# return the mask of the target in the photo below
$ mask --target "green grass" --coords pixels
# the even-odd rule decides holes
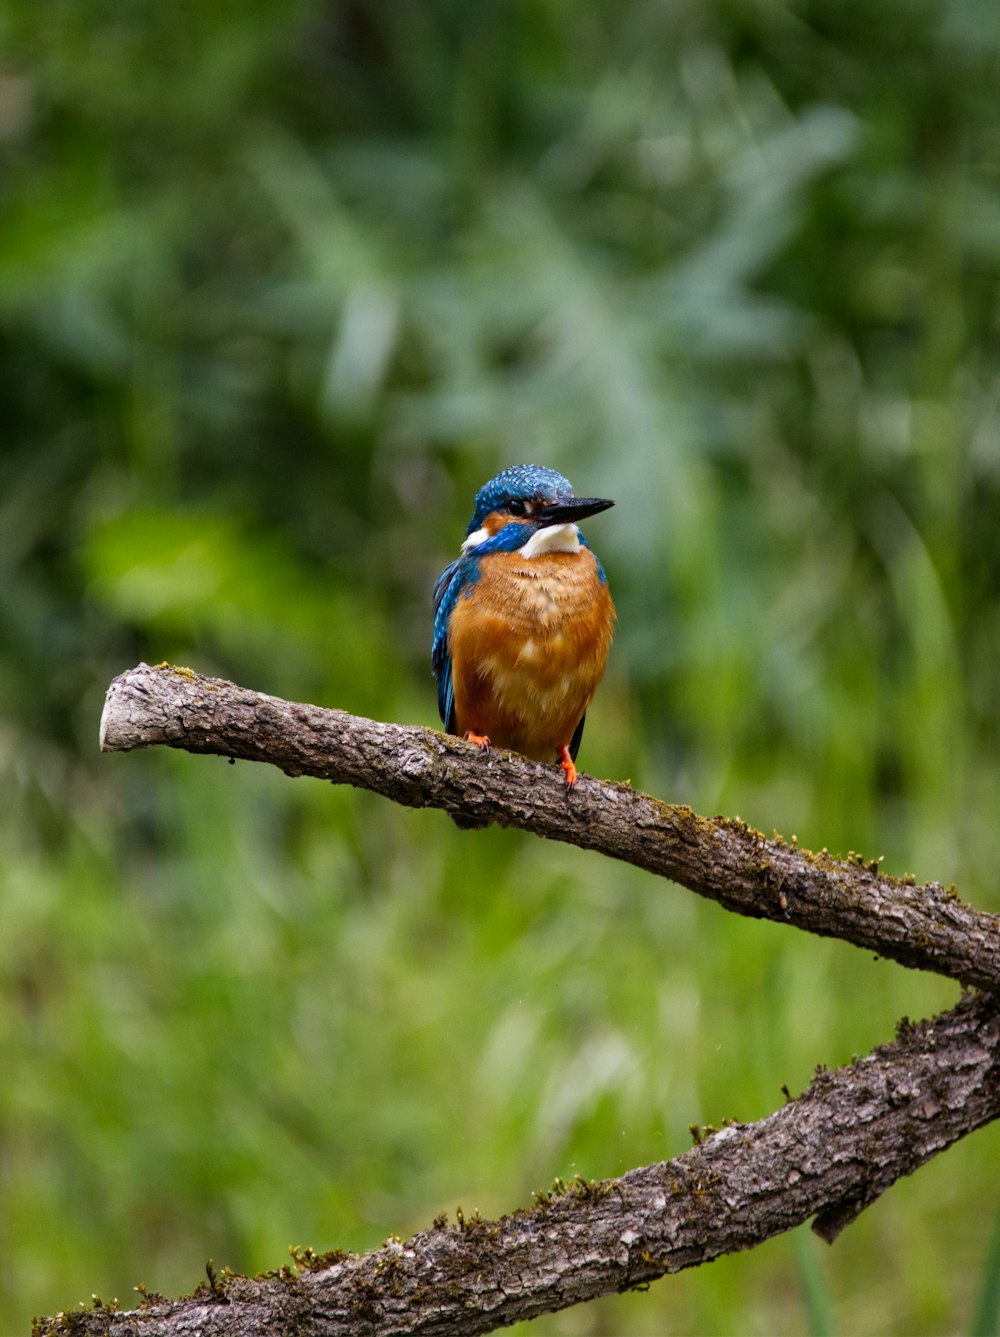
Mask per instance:
[[[5,192],[0,238],[0,702],[0,1067],[0,1331],[90,1297],[190,1290],[214,1262],[249,1272],[281,1265],[289,1244],[363,1249],[427,1225],[439,1211],[509,1212],[558,1176],[603,1177],[684,1150],[690,1124],[763,1117],[812,1075],[890,1038],[896,1020],[950,1006],[956,987],[781,926],[744,921],[635,871],[515,832],[459,833],[446,818],[258,768],[164,752],[98,757],[95,732],[107,681],[140,658],[189,664],[262,690],[404,722],[435,723],[428,604],[435,574],[458,547],[474,490],[501,465],[537,459],[619,505],[586,528],[610,573],[620,631],[580,755],[583,768],[834,851],[856,850],[997,911],[998,382],[994,296],[1000,271],[994,84],[1000,29],[990,6],[744,7],[351,3],[57,12],[12,0],[0,21],[0,158]],[[996,1326],[996,1130],[969,1139],[891,1190],[829,1249],[803,1231],[650,1288],[538,1321],[536,1333],[983,1334]]]

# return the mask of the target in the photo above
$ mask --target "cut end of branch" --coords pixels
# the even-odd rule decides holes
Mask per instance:
[[[114,683],[108,689],[101,715],[99,730],[99,747],[101,752],[108,752],[116,750],[114,746],[109,740],[109,730],[112,708],[112,697],[114,690]]]
[[[154,666],[141,663],[135,667],[117,676],[109,685],[101,715],[99,730],[99,747],[102,752],[131,751],[154,743],[167,741],[162,728],[163,708],[150,688],[148,674],[170,667],[165,663]]]

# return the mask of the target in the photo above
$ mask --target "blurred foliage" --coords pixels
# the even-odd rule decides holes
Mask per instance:
[[[458,546],[474,490],[498,467],[527,459],[554,465],[619,507],[589,524],[619,605],[620,635],[583,744],[583,767],[843,853],[854,848],[997,910],[1000,590],[1000,10],[991,0],[654,3],[255,0],[236,6],[8,0],[0,14],[0,488],[2,836],[0,970],[0,1329],[91,1296],[192,1289],[207,1259],[249,1271],[280,1265],[290,1243],[365,1248],[456,1208],[503,1213],[557,1176],[603,1177],[683,1150],[689,1123],[762,1117],[812,1074],[890,1037],[898,1015],[924,1016],[954,1000],[955,988],[828,942],[732,917],[628,869],[510,832],[457,833],[446,819],[258,769],[169,753],[99,758],[96,724],[108,680],[140,658],[188,663],[259,689],[401,721],[436,723],[428,657],[432,579]],[[803,1231],[737,1258],[536,1323],[538,1333],[985,1333],[998,1327],[997,1129],[989,1129],[895,1188],[829,1251]]]

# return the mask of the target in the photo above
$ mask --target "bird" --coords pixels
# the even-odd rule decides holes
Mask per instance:
[[[616,618],[604,567],[580,532],[577,523],[614,505],[608,498],[577,498],[569,481],[554,469],[525,463],[502,470],[478,491],[459,556],[445,567],[435,585],[432,659],[439,711],[446,731],[466,738],[487,755],[492,744],[541,762],[561,766],[568,794],[577,785],[576,761],[587,711],[604,672]]]

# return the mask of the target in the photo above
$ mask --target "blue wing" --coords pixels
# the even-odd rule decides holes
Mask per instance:
[[[437,680],[437,693],[439,712],[447,732],[455,733],[456,729],[452,667],[448,644],[448,624],[457,600],[471,589],[478,577],[480,561],[491,553],[513,551],[523,545],[532,531],[522,523],[506,525],[494,535],[446,566],[437,579],[434,592],[434,628],[432,652],[432,668]]]
[[[432,652],[432,668],[437,680],[437,697],[440,716],[447,732],[455,732],[455,714],[451,659],[448,647],[448,624],[451,613],[461,592],[474,578],[474,571],[468,569],[473,565],[466,557],[460,557],[448,565],[441,573],[436,583],[434,593],[434,628]]]

